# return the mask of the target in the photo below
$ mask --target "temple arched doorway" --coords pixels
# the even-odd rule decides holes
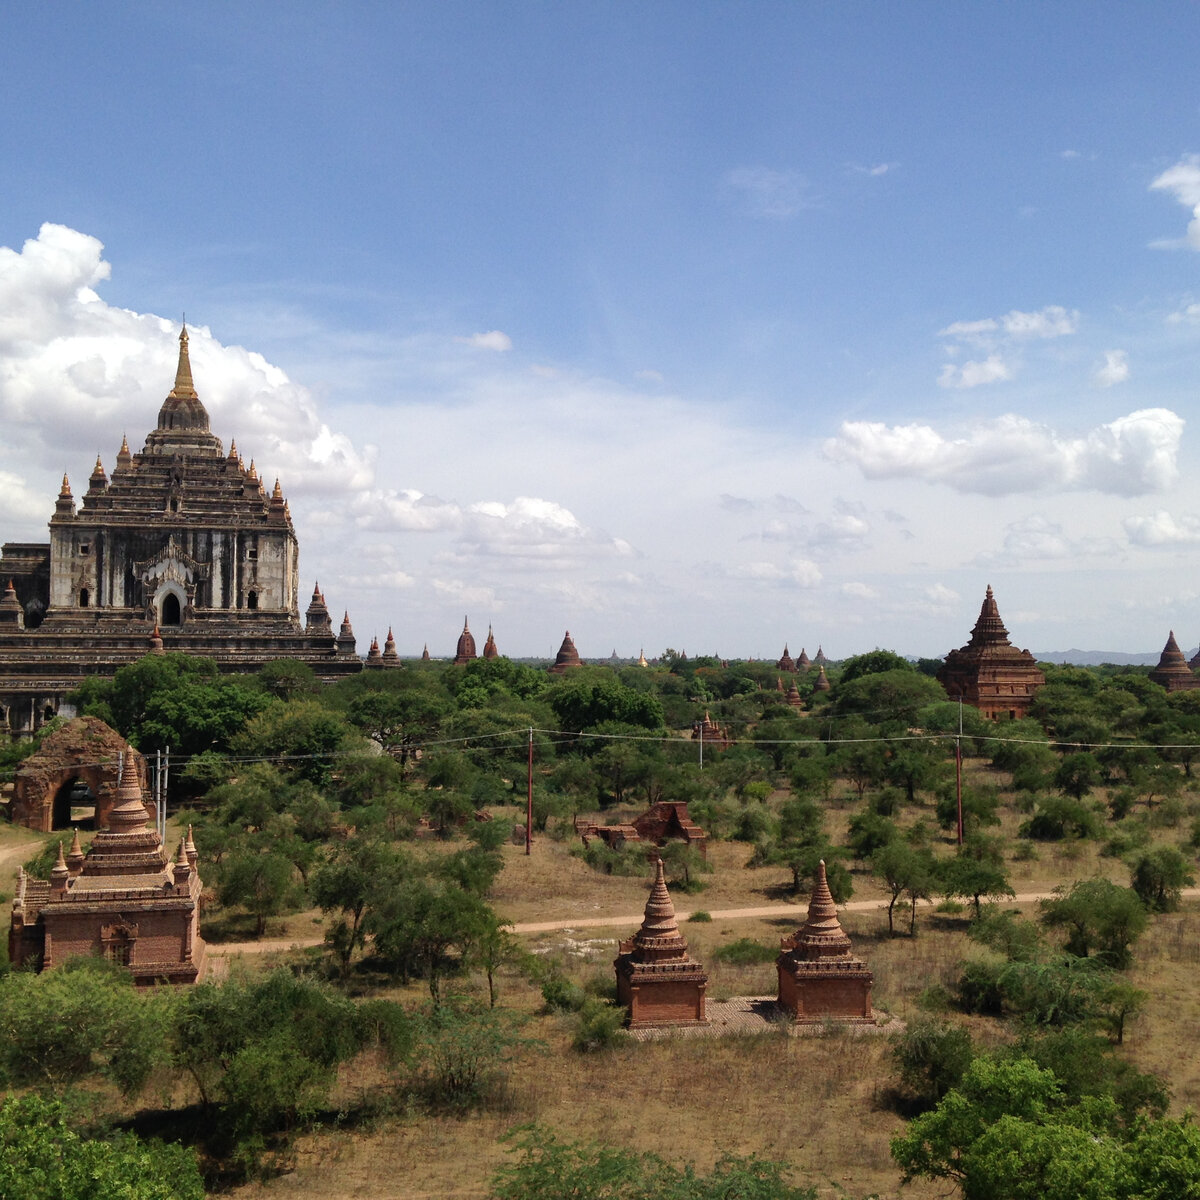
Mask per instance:
[[[51,826],[52,830],[74,828],[89,829],[94,828],[97,798],[95,793],[83,778],[74,777],[64,782],[57,790],[52,807]]]
[[[178,597],[173,593],[167,593],[163,598],[162,602],[160,622],[161,626],[179,626],[181,622],[181,607]]]

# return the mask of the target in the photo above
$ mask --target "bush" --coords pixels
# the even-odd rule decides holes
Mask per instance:
[[[624,1018],[624,1011],[602,1000],[588,997],[578,1010],[576,1026],[572,1038],[572,1048],[583,1053],[590,1053],[612,1048],[620,1039]]]
[[[709,912],[702,910],[697,910],[687,919],[691,923],[710,923],[713,919]]]
[[[1096,811],[1081,800],[1070,796],[1053,796],[1040,799],[1032,817],[1020,827],[1020,836],[1040,840],[1060,840],[1066,837],[1098,837],[1103,827],[1102,819]]]
[[[774,961],[778,955],[779,951],[748,938],[741,938],[717,948],[712,953],[712,958],[722,962],[737,966],[750,966]]]
[[[548,1011],[569,1012],[579,1011],[584,1005],[586,997],[582,988],[568,980],[565,976],[556,973],[542,983],[541,991]]]
[[[922,1109],[933,1107],[952,1088],[957,1087],[974,1056],[974,1047],[967,1031],[949,1024],[927,1020],[917,1020],[912,1023],[905,1032],[891,1039],[891,1057],[898,1070],[901,1088],[914,1105]]]

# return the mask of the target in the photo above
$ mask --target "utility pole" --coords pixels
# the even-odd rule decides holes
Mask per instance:
[[[525,838],[525,856],[531,855],[533,810],[533,728],[529,726],[528,735],[527,768],[527,814]]]
[[[963,844],[962,776],[961,770],[962,764],[961,743],[963,723],[962,700],[960,696],[959,701],[959,724],[958,735],[955,740],[956,758],[956,788],[957,810],[957,843],[960,850]]]

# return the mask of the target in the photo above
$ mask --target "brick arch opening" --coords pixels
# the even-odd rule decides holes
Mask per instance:
[[[81,776],[76,775],[61,783],[54,796],[51,808],[51,829],[56,830],[76,827],[86,829],[95,828],[97,796],[89,782]]]

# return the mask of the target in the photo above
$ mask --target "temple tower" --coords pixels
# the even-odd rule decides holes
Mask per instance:
[[[1195,674],[1186,660],[1176,641],[1174,634],[1171,630],[1158,664],[1148,677],[1170,692],[1200,688],[1200,677]]]
[[[564,674],[569,670],[583,665],[569,631],[567,631],[556,657],[554,664],[549,669],[549,673],[556,674]]]

